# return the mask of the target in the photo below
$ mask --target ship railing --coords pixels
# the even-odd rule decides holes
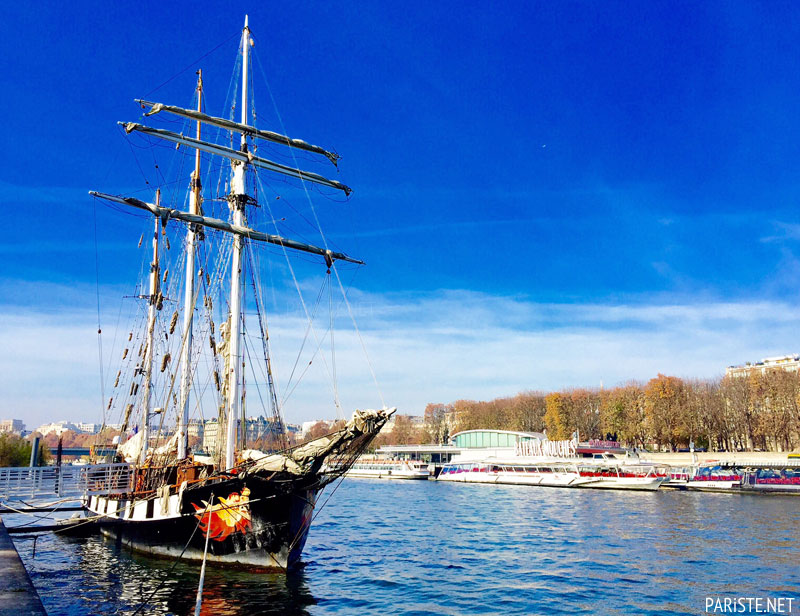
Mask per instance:
[[[117,463],[115,464],[87,465],[74,466],[70,465],[34,467],[8,467],[0,468],[0,500],[5,501],[44,497],[79,497],[85,494],[124,492],[130,488],[131,472],[128,464]]]

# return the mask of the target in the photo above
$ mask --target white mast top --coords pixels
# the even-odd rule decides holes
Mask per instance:
[[[249,48],[250,39],[249,34],[248,17],[246,14],[245,19],[245,23],[243,31],[243,39],[242,44],[243,62],[242,108],[241,123],[247,125],[247,90],[248,82],[247,78],[248,74]],[[242,132],[241,139],[242,146],[246,144],[246,133]]]
[[[231,318],[229,352],[229,393],[225,448],[225,469],[234,468],[238,429],[239,410],[241,404],[240,381],[241,360],[240,353],[240,332],[242,288],[242,254],[243,244],[241,235],[234,235],[232,259],[230,312]],[[246,200],[246,176],[247,160],[232,162],[233,171],[232,190],[233,225],[244,225],[244,211]],[[246,16],[242,39],[243,66],[242,71],[242,124],[246,124],[247,116],[247,95],[249,48],[249,34],[248,21]],[[241,142],[241,151],[247,152],[247,135],[242,131]]]
[[[156,217],[152,244],[153,258],[150,268],[150,287],[147,330],[144,363],[144,390],[142,404],[143,409],[142,436],[142,446],[139,457],[139,463],[143,464],[146,459],[149,442],[149,425],[153,370],[155,359],[154,347],[155,339],[154,335],[156,316],[156,312],[160,307],[159,296],[160,292],[159,287],[160,276],[159,263],[159,230],[160,220]],[[160,204],[160,188],[156,192],[156,204]]]
[[[178,425],[178,461],[187,458],[188,440],[189,395],[191,384],[191,355],[193,332],[193,315],[196,301],[194,288],[196,239],[195,227],[189,225],[187,229],[186,244],[186,268],[184,298],[183,338],[180,362],[181,369],[180,410]],[[196,150],[195,167],[191,177],[191,189],[189,207],[191,215],[199,215],[201,198],[200,161],[200,150]],[[198,111],[202,111],[202,71],[198,70],[197,95],[197,105]],[[201,138],[201,123],[198,120],[196,130],[197,140]]]

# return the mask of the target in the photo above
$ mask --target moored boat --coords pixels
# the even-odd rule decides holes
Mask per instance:
[[[734,464],[711,461],[702,463],[694,467],[686,484],[686,488],[690,490],[694,490],[714,492],[723,492],[738,491],[741,485],[742,471],[740,467]]]
[[[569,487],[634,490],[657,490],[666,479],[663,475],[658,475],[656,465],[607,460],[590,460],[563,458],[530,458],[521,457],[513,459],[486,459],[474,462],[454,461],[444,466],[437,480],[444,481],[522,485],[550,487]]]
[[[353,464],[345,474],[345,477],[395,479],[418,480],[426,480],[431,476],[426,463],[420,461],[406,460],[366,459],[362,457]]]
[[[756,493],[800,494],[800,459],[790,458],[785,461],[766,461],[749,465],[744,469],[741,482],[741,492]]]
[[[691,476],[694,467],[678,466],[672,466],[666,465],[659,471],[665,477],[665,481],[661,484],[661,488],[683,490],[687,489],[687,485]]]

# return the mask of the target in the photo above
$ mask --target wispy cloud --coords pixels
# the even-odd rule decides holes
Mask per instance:
[[[782,222],[776,220],[773,224],[775,230],[774,234],[761,237],[760,240],[763,243],[778,243],[788,241],[795,241],[800,240],[800,224]]]
[[[398,227],[387,227],[359,232],[349,232],[345,234],[330,234],[330,237],[345,237],[352,238],[357,237],[361,238],[390,236],[413,233],[437,231],[445,229],[471,229],[475,228],[486,229],[494,227],[546,222],[546,218],[536,218],[534,219],[505,219],[501,220],[495,219],[445,222],[429,224]]]
[[[716,377],[727,365],[798,350],[797,332],[800,318],[790,304],[768,301],[639,303],[543,304],[521,297],[507,297],[452,290],[429,294],[387,295],[352,292],[361,334],[382,391],[382,400],[372,380],[368,363],[347,315],[340,315],[335,341],[338,390],[344,411],[387,403],[409,413],[420,413],[427,402],[464,398],[487,399],[529,389],[552,390],[573,386],[608,386],[631,379],[650,379],[659,372],[689,377]],[[0,358],[2,415],[21,417],[31,424],[62,418],[98,420],[101,412],[96,316],[90,309],[72,309],[53,314],[7,307],[0,309],[0,333],[6,350]],[[315,354],[316,342],[310,336],[294,376],[304,371],[304,381],[288,399],[286,410],[290,422],[334,415],[332,401],[330,345],[325,322],[316,326],[322,350]],[[299,311],[272,314],[270,331],[279,386],[285,390],[306,330],[305,318]],[[105,352],[107,359],[113,333],[107,331]]]

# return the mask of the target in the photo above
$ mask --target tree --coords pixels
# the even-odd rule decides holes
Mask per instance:
[[[536,392],[526,391],[518,394],[510,400],[508,413],[509,425],[507,429],[528,432],[541,432],[545,429],[544,416],[546,411],[545,396],[542,392]]]
[[[565,423],[565,412],[563,396],[559,393],[550,393],[545,398],[546,410],[544,420],[546,427],[549,440],[562,440],[566,439],[568,435]]]
[[[567,407],[567,415],[566,428],[570,436],[574,433],[582,438],[595,438],[601,436],[599,409],[600,402],[599,395],[596,391],[582,388],[577,388],[564,393],[565,406]]]
[[[309,440],[317,439],[330,433],[332,430],[328,423],[324,421],[318,421],[309,429],[308,436]]]
[[[728,430],[728,437],[725,448],[731,450],[742,450],[751,446],[753,433],[751,407],[751,397],[752,391],[747,378],[726,376],[721,382],[720,386],[722,395],[725,401],[725,424]]]
[[[6,433],[0,433],[0,467],[20,467],[29,465],[31,456],[32,443],[14,434]],[[43,442],[40,442],[38,465],[43,465],[50,461],[50,457],[49,450]]]
[[[673,452],[679,443],[688,441],[686,408],[683,393],[683,382],[678,378],[659,374],[656,378],[650,380],[645,389],[645,393],[647,418],[654,438],[659,446],[668,445]]]
[[[728,439],[729,429],[726,419],[725,401],[721,393],[720,380],[715,380],[697,381],[687,381],[690,399],[689,404],[691,421],[690,435],[696,446],[715,450],[726,448],[725,444]]]
[[[400,415],[395,417],[394,426],[392,431],[388,436],[390,442],[386,444],[402,445],[415,444],[419,444],[424,440],[426,440],[424,431],[419,429],[414,426],[409,415]]]
[[[602,431],[607,434],[616,435],[616,437],[621,439],[623,434],[626,430],[627,425],[626,416],[626,406],[625,393],[623,388],[616,388],[603,391],[600,396],[600,426]]]
[[[429,403],[426,407],[424,413],[427,441],[434,444],[446,444],[449,439],[449,430],[446,419],[447,414],[452,408],[451,406],[439,403]]]

